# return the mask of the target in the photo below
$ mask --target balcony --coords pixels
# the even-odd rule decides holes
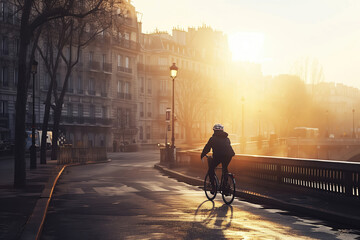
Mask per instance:
[[[132,74],[130,73],[132,73],[132,69],[130,68],[123,67],[121,66],[117,66],[117,71],[128,73]]]
[[[90,70],[92,70],[99,71],[100,69],[100,63],[98,62],[93,61],[89,62],[89,66],[88,64]]]
[[[94,117],[85,117],[84,120],[85,123],[92,124],[96,124],[96,118]]]
[[[124,93],[124,95],[126,100],[131,100],[131,94],[127,93]]]
[[[123,99],[124,99],[124,93],[120,92],[118,92],[118,98]]]
[[[103,66],[103,71],[108,73],[112,73],[112,64],[110,63],[104,63]]]
[[[107,97],[109,95],[105,92],[101,92],[101,97]]]
[[[81,89],[77,89],[77,93],[79,94],[83,94],[85,92]]]
[[[88,90],[88,95],[96,96],[94,95],[96,94],[95,90]]]

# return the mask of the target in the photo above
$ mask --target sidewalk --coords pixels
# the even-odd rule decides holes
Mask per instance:
[[[47,206],[40,205],[40,203],[49,200],[45,195],[49,195],[49,189],[51,190],[54,183],[54,178],[58,175],[62,168],[62,166],[58,166],[56,160],[47,160],[47,164],[45,165],[39,163],[39,156],[38,158],[37,169],[29,169],[30,161],[28,157],[26,160],[26,187],[22,189],[16,189],[13,187],[14,177],[14,161],[13,157],[0,157],[0,239],[25,239],[35,239],[38,229],[41,224],[42,218]]]
[[[335,227],[350,228],[360,228],[360,199],[350,199],[344,198],[338,199],[329,197],[329,195],[321,193],[311,196],[306,193],[310,190],[305,189],[301,190],[295,189],[291,186],[283,185],[280,186],[274,183],[261,181],[256,181],[245,178],[240,178],[236,175],[236,192],[237,196],[251,202],[263,204],[276,208],[288,210],[293,212],[302,217],[315,217],[327,221],[329,225],[336,224]],[[170,176],[193,185],[199,186],[203,186],[203,179],[206,173],[207,169],[200,170],[196,169],[191,169],[183,167],[170,169],[157,163],[155,167]]]

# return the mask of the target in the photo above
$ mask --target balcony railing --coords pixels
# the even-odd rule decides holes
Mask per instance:
[[[81,89],[77,89],[77,93],[79,94],[83,94],[85,92]]]
[[[130,68],[123,67],[121,66],[117,66],[117,70],[121,72],[130,73],[131,74],[132,73],[132,69]]]
[[[123,94],[125,95],[125,99],[130,100],[131,100],[131,94],[127,93]]]
[[[96,94],[95,90],[88,90],[88,94],[90,95],[94,95],[93,96]]]
[[[103,71],[106,72],[111,73],[112,71],[112,63],[104,63],[103,66]]]
[[[107,97],[109,95],[105,92],[101,92],[101,97]]]
[[[98,62],[93,61],[89,62],[89,69],[98,71],[99,69],[100,71],[100,63]]]

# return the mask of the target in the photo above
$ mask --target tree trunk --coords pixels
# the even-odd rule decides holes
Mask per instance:
[[[18,81],[16,103],[15,110],[16,108],[15,125],[15,137],[14,156],[15,160],[14,165],[14,188],[23,188],[26,184],[26,173],[25,150],[25,117],[26,109],[28,84],[27,73],[27,57],[28,45],[30,41],[30,36],[28,32],[28,22],[30,14],[32,2],[31,0],[27,0],[24,4],[22,11],[20,34],[19,63],[18,61]]]
[[[52,160],[56,160],[57,158],[58,146],[59,130],[59,126],[61,114],[62,108],[62,104],[56,104],[56,106],[54,112],[54,119],[53,132],[52,145],[51,158]]]
[[[41,148],[40,153],[40,163],[42,164],[46,164],[46,159],[47,141],[47,134],[48,126],[50,111],[50,100],[48,101],[46,101],[45,106],[44,116],[43,120],[42,131]],[[51,89],[50,91],[50,96],[51,94]]]

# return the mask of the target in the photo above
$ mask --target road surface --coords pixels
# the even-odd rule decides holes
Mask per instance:
[[[335,229],[316,219],[305,219],[277,209],[266,208],[260,205],[252,204],[240,199],[235,199],[231,206],[224,205],[219,195],[214,202],[208,201],[200,188],[183,183],[164,175],[152,167],[160,160],[158,151],[146,151],[135,153],[116,153],[107,155],[113,160],[108,163],[78,166],[66,168],[55,189],[45,222],[41,239],[47,240],[60,239],[328,239],[360,239],[360,231],[348,229]]]

